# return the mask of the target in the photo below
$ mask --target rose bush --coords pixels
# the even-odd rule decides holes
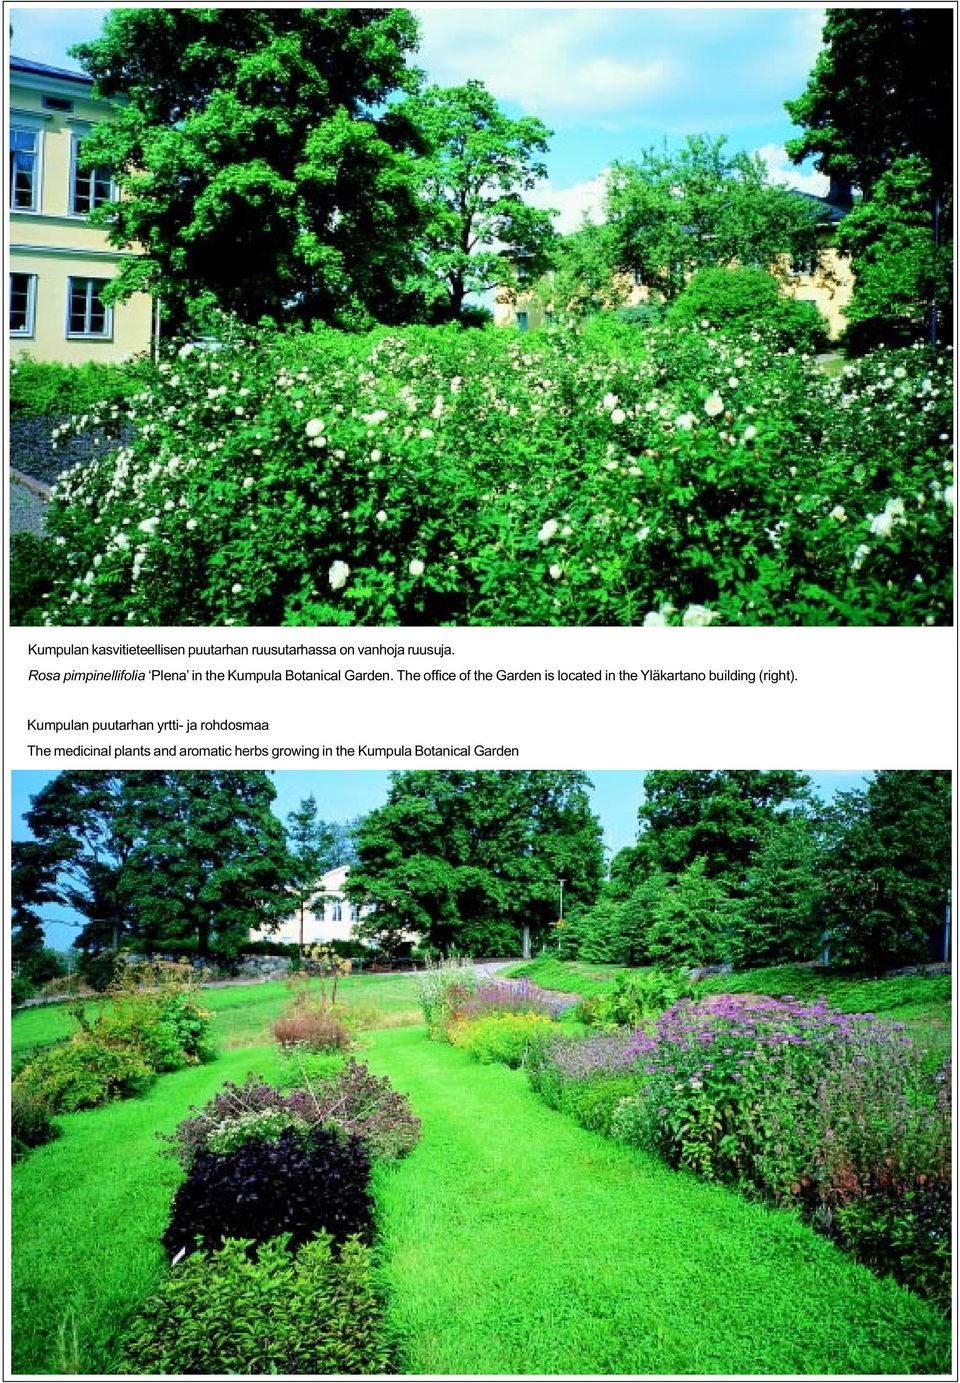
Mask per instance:
[[[352,337],[329,331],[239,338],[225,329],[217,350],[183,346],[160,365],[155,383],[108,411],[135,428],[133,439],[105,457],[61,477],[47,520],[56,558],[39,617],[51,625],[477,625],[944,624],[951,618],[950,357],[923,347],[876,353],[829,379],[807,355],[779,353],[759,331],[730,337],[703,325],[689,330],[658,326],[635,338],[559,326],[537,335],[417,328]],[[105,422],[93,412],[83,426]]]

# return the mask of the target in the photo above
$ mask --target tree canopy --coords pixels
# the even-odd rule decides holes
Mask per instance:
[[[644,799],[638,811],[640,826],[637,855],[645,872],[656,868],[677,876],[702,856],[707,877],[725,877],[736,890],[743,887],[747,869],[772,826],[790,817],[811,800],[810,779],[804,774],[788,770],[656,770],[644,776]]]
[[[775,266],[780,256],[810,251],[815,244],[816,210],[809,201],[780,186],[770,185],[764,160],[744,152],[727,153],[725,137],[689,136],[679,150],[647,147],[635,161],[613,163],[608,179],[605,208],[614,267],[671,300],[679,293],[692,274],[706,266],[754,265],[765,268]]]
[[[365,817],[357,837],[359,861],[348,879],[347,892],[356,902],[371,905],[374,911],[359,924],[360,933],[392,950],[415,937],[440,950],[474,954],[517,953],[524,927],[542,938],[559,918],[559,879],[564,879],[565,898],[573,905],[592,902],[602,878],[601,827],[590,809],[586,776],[574,771],[481,771],[415,771],[393,774],[386,804]]]
[[[461,86],[449,88],[431,87],[405,102],[401,108],[426,142],[426,151],[419,161],[426,220],[423,240],[425,269],[444,293],[447,316],[461,317],[465,296],[505,282],[532,283],[547,269],[553,236],[551,213],[528,206],[520,195],[547,174],[543,159],[551,132],[536,117],[508,118],[480,81],[472,80]]]
[[[833,961],[875,970],[930,959],[930,944],[942,931],[951,878],[951,774],[942,770],[902,771],[889,770],[876,773],[865,791],[842,794],[826,813],[826,846],[823,866],[823,920]]]
[[[898,159],[917,155],[927,164],[940,195],[951,184],[953,165],[953,13],[949,8],[899,7],[883,9],[828,8],[823,29],[823,44],[803,93],[785,105],[794,123],[804,127],[804,133],[786,144],[791,159],[798,164],[813,154],[818,171],[849,180],[868,198],[879,179]]]
[[[293,871],[281,824],[269,809],[276,792],[265,773],[216,771],[124,772],[65,771],[50,781],[34,799],[26,818],[34,838],[17,851],[21,867],[15,879],[15,916],[30,922],[43,902],[57,902],[74,910],[85,920],[76,944],[87,953],[119,946],[232,956],[242,949],[251,928],[274,925],[292,910],[288,887]]]
[[[115,291],[153,288],[176,321],[191,304],[213,304],[249,322],[321,320],[346,325],[371,319],[397,319],[415,288],[418,266],[414,249],[423,214],[412,155],[421,145],[404,112],[386,105],[390,96],[414,89],[420,76],[407,62],[419,38],[416,20],[404,9],[332,8],[202,8],[110,10],[100,37],[71,50],[94,80],[96,95],[121,98],[110,123],[99,124],[84,142],[84,162],[111,168],[122,197],[96,211],[117,247],[140,247],[145,255],[128,261]]]
[[[818,170],[859,186],[863,197],[842,222],[838,243],[841,252],[850,256],[855,280],[848,345],[864,350],[880,342],[897,345],[921,336],[928,323],[931,339],[952,332],[952,188],[954,165],[953,12],[942,8],[838,9],[827,10],[821,49],[802,95],[785,104],[790,116],[804,131],[785,146],[794,163],[813,155]]]

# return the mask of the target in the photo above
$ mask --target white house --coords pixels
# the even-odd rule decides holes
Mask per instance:
[[[345,897],[344,886],[350,870],[350,865],[341,865],[324,874],[319,882],[316,892],[303,912],[301,933],[301,916],[298,908],[276,930],[252,929],[250,935],[250,940],[268,940],[308,945],[353,939],[352,926],[369,912],[369,908],[360,908]]]

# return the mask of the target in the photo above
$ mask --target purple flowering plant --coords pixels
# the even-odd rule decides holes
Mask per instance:
[[[921,1055],[899,1024],[879,1020],[871,1014],[843,1014],[821,1001],[807,1005],[794,999],[723,995],[698,1003],[683,1000],[661,1016],[649,1031],[636,1031],[622,1058],[639,1064],[642,1088],[620,1104],[612,1121],[613,1134],[705,1178],[735,1184],[783,1204],[794,1204],[817,1227],[876,1266],[895,1272],[932,1296],[942,1293],[949,1233],[950,1145],[949,1079],[930,1084]]]

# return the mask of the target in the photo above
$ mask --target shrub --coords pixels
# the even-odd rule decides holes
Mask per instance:
[[[667,311],[667,321],[672,325],[684,327],[698,326],[704,320],[720,330],[736,332],[748,337],[751,332],[761,332],[777,350],[794,349],[801,352],[813,352],[824,348],[827,340],[827,323],[814,304],[787,297],[775,276],[763,269],[751,267],[735,268],[705,268],[696,273]]]
[[[558,1090],[554,1106],[588,1129],[609,1136],[611,1132],[614,1115],[624,1100],[636,1095],[640,1084],[636,1075],[625,1074],[621,1075],[597,1075],[587,1080],[568,1082]]]
[[[10,1134],[12,1159],[17,1160],[25,1155],[28,1150],[54,1140],[60,1136],[60,1128],[51,1121],[48,1102],[39,1094],[14,1086],[11,1098],[11,1111]]]
[[[550,1031],[551,1018],[536,1011],[516,1014],[496,1013],[470,1020],[452,1021],[447,1031],[449,1041],[465,1050],[483,1064],[499,1063],[514,1068],[521,1066],[532,1043],[536,1043],[542,1033]]]
[[[135,1046],[112,1046],[90,1034],[80,1033],[64,1045],[40,1052],[23,1067],[14,1080],[14,1091],[41,1102],[52,1113],[65,1113],[99,1106],[112,1100],[136,1096],[145,1092],[155,1080],[155,1073]]]
[[[11,1003],[14,1008],[20,1006],[35,995],[35,987],[25,975],[17,974],[12,976],[11,983]]]
[[[419,328],[344,339],[333,333],[246,336],[217,350],[173,356],[134,410],[135,435],[112,455],[62,476],[46,519],[58,556],[45,618],[52,625],[338,625],[947,624],[952,614],[951,360],[945,351],[881,352],[829,379],[801,352],[779,353],[763,334],[664,325],[640,332],[617,323],[629,344],[619,353],[564,325],[530,337]]]
[[[288,1127],[273,1141],[247,1141],[228,1154],[199,1151],[175,1196],[163,1242],[171,1257],[194,1251],[198,1242],[207,1249],[217,1248],[229,1237],[260,1244],[279,1234],[289,1234],[291,1247],[298,1247],[323,1229],[339,1244],[352,1235],[370,1235],[373,1205],[370,1190],[370,1159],[360,1139],[316,1126],[306,1132]]]
[[[344,1051],[352,1045],[352,1035],[345,1023],[331,1011],[300,1009],[283,1014],[273,1024],[273,1033],[280,1046],[286,1048],[301,1046],[311,1052],[325,1052]]]
[[[21,626],[37,626],[43,623],[46,597],[53,587],[54,549],[50,542],[30,532],[21,532],[11,535],[9,566],[9,603],[11,624]]]
[[[575,1009],[574,1018],[588,1025],[607,1028],[636,1027],[648,1018],[664,1011],[682,998],[693,995],[692,986],[683,971],[663,971],[655,969],[634,977],[618,976],[610,992],[585,998]]]
[[[150,1067],[157,1072],[172,1071],[208,1059],[210,1055],[206,1040],[210,1016],[185,993],[132,993],[119,996],[97,1021],[95,1029],[99,1038],[108,1043],[136,1047]]]
[[[8,400],[11,415],[56,417],[121,406],[148,382],[152,374],[152,367],[148,361],[119,364],[88,362],[81,365],[67,365],[54,362],[42,362],[20,357],[10,370]]]
[[[230,1139],[229,1127],[238,1123],[254,1128],[258,1119],[277,1115],[279,1120],[289,1118],[291,1125],[331,1128],[361,1139],[372,1158],[394,1159],[405,1155],[418,1141],[421,1122],[413,1115],[407,1096],[393,1089],[388,1079],[374,1076],[365,1065],[350,1059],[341,1071],[287,1093],[250,1075],[242,1087],[229,1082],[201,1109],[194,1109],[192,1116],[179,1124],[174,1135],[160,1135],[167,1144],[170,1155],[177,1156],[184,1168],[189,1170],[198,1154],[215,1148],[211,1140],[223,1135]]]
[[[158,1291],[145,1305],[122,1343],[117,1372],[165,1375],[354,1375],[390,1373],[390,1360],[384,1341],[369,1249],[355,1238],[348,1239],[334,1255],[331,1238],[323,1233],[305,1243],[294,1256],[288,1252],[286,1235],[262,1244],[251,1256],[247,1243],[229,1238],[217,1252],[193,1254],[175,1268]]]

